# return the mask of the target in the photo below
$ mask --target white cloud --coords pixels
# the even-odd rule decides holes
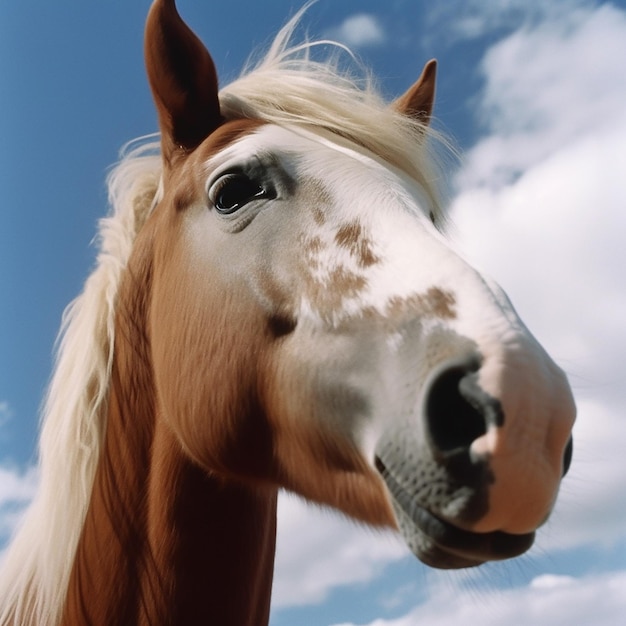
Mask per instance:
[[[30,500],[34,494],[37,482],[37,468],[31,467],[24,471],[0,466],[0,507],[13,502],[22,503]]]
[[[0,546],[10,538],[25,510],[35,494],[38,482],[38,472],[36,467],[30,467],[23,471],[10,467],[0,467]],[[0,551],[0,563],[3,555]]]
[[[38,473],[36,467],[30,467],[22,471],[16,467],[0,464],[0,564],[2,559],[4,545],[10,538],[22,517],[23,513],[34,496],[38,481]],[[13,418],[13,411],[7,401],[0,401],[0,439],[4,434],[1,429]]]
[[[405,556],[408,551],[399,538],[388,532],[377,531],[358,525],[334,512],[311,505],[290,494],[282,494],[279,502],[278,539],[273,597],[273,606],[278,608],[296,605],[314,604],[324,601],[329,591],[338,586],[371,581],[389,563]]]
[[[463,169],[462,187],[483,184],[487,181],[505,183],[568,144],[604,128],[612,129],[624,114],[626,55],[626,14],[610,4],[593,11],[576,13],[568,19],[543,23],[535,29],[517,31],[489,50],[480,67],[487,81],[480,107],[480,119],[488,134],[469,154],[468,166]]]
[[[518,30],[522,28],[531,28],[541,22],[570,19],[586,7],[593,5],[593,0],[552,0],[548,3],[543,0],[491,0],[487,3],[483,0],[448,0],[447,2],[434,4],[429,15],[431,22],[445,33],[446,37],[451,41],[476,39],[503,30]]]
[[[377,619],[367,626],[414,626],[419,623],[431,626],[456,626],[460,624],[479,623],[483,626],[500,626],[504,624],[514,624],[518,626],[560,626],[564,624],[571,626],[615,626],[626,613],[626,571],[578,579],[567,576],[542,575],[531,582],[528,586],[495,594],[480,594],[447,586],[432,589],[428,601],[401,618],[390,620]],[[334,626],[352,626],[346,623]]]
[[[626,54],[626,14],[608,4],[592,12],[575,14],[568,19],[545,23],[531,31],[518,31],[491,49],[484,58],[482,69],[487,81],[481,107],[481,119],[489,135],[469,154],[474,167],[464,170],[465,184],[484,182],[486,176],[507,180],[547,157],[556,149],[560,149],[588,134],[592,134],[600,128],[612,126],[623,117],[626,85],[623,79]]]
[[[386,37],[384,29],[379,20],[374,15],[363,13],[358,13],[348,17],[337,27],[330,30],[328,34],[329,38],[336,40],[350,47],[355,48],[379,45],[386,41]]]
[[[552,148],[553,153],[529,168],[513,183],[503,184],[496,166],[486,168],[493,173],[482,183],[466,184],[453,205],[453,217],[462,238],[464,251],[504,284],[536,332],[574,373],[603,386],[613,387],[624,357],[619,339],[626,313],[626,294],[622,288],[621,267],[615,263],[623,254],[623,234],[626,230],[626,212],[624,208],[626,181],[620,169],[621,153],[626,142],[626,118],[614,120],[613,128],[586,132],[560,149]],[[485,167],[482,153],[476,152],[470,155],[469,170]]]
[[[33,465],[22,471],[16,468],[0,466],[0,511],[5,507],[13,505],[23,506],[29,503],[35,493],[38,482],[38,468]]]

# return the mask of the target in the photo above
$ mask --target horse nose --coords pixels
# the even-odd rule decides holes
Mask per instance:
[[[456,358],[446,361],[435,370],[426,386],[425,414],[427,434],[431,447],[436,459],[454,474],[456,469],[461,475],[457,478],[468,477],[468,463],[476,463],[483,460],[472,451],[472,443],[487,433],[490,428],[504,426],[505,416],[500,401],[487,393],[478,385],[478,374],[482,361],[481,356],[471,354],[460,358]],[[564,452],[562,466],[562,476],[566,474],[570,466],[573,452],[573,441],[570,436]]]
[[[426,390],[425,412],[427,431],[433,451],[440,460],[464,452],[468,452],[473,441],[485,434],[490,425],[500,425],[503,420],[502,410],[499,402],[480,390],[476,381],[476,372],[480,369],[481,359],[476,354],[447,361],[438,367],[431,377]]]

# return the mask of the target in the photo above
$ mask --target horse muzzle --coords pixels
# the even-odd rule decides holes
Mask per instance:
[[[524,429],[512,422],[524,415],[508,415],[507,404],[484,390],[479,380],[484,359],[473,353],[443,363],[434,369],[424,385],[417,418],[403,422],[385,433],[376,446],[375,466],[385,482],[400,529],[410,549],[426,564],[439,568],[459,568],[475,566],[487,561],[513,558],[527,551],[533,543],[536,529],[547,519],[556,495],[559,478],[568,471],[572,456],[572,440],[568,433],[566,441],[558,450],[560,467],[553,494],[544,490],[535,497],[543,500],[536,513],[516,512],[522,503],[534,496],[525,488],[523,475],[516,478],[519,453],[511,455],[512,470],[507,467],[507,444],[499,442]],[[545,443],[551,437],[541,436],[532,446],[528,442],[524,448],[528,456],[525,462],[532,466],[551,468],[556,461],[543,458],[554,454],[554,444],[549,450]],[[520,491],[519,503],[514,493]]]

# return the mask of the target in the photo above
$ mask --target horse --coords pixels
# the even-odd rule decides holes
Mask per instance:
[[[536,529],[546,521],[571,458],[575,408],[567,378],[525,327],[501,289],[470,266],[446,239],[431,125],[437,64],[430,60],[414,85],[392,103],[384,100],[368,80],[358,81],[333,62],[313,59],[313,43],[290,44],[300,12],[282,29],[259,64],[220,90],[212,57],[178,14],[174,0],[154,0],[144,30],[146,69],[160,127],[160,141],[132,147],[109,177],[111,213],[100,224],[100,255],[82,293],[66,311],[56,365],[44,407],[40,447],[41,487],[6,555],[0,587],[0,624],[218,624],[222,626],[260,626],[268,623],[274,560],[278,490],[285,489],[372,526],[397,528],[414,554],[430,567],[456,569],[520,555],[532,545]]]

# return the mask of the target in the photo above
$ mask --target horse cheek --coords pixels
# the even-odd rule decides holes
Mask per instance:
[[[195,462],[208,471],[232,478],[255,477],[263,479],[267,476],[270,453],[260,454],[272,446],[264,445],[272,439],[257,397],[258,356],[261,350],[262,337],[252,329],[258,329],[257,312],[252,302],[247,306],[241,306],[242,293],[235,295],[218,287],[215,280],[198,281],[194,276],[194,268],[179,272],[172,268],[161,274],[160,282],[154,286],[151,315],[153,356],[158,397],[159,415],[175,433],[184,450]],[[213,328],[216,332],[207,333],[205,328]]]

